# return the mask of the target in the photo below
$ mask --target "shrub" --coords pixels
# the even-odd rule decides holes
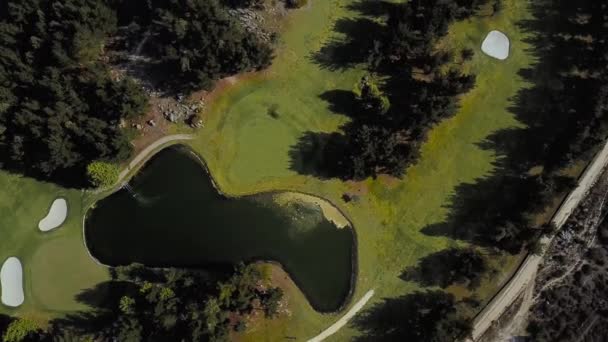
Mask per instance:
[[[120,172],[118,166],[114,164],[102,161],[94,161],[87,166],[87,175],[90,182],[93,186],[98,187],[107,187],[112,185],[117,182],[118,178]]]
[[[262,306],[263,304],[265,316],[270,318],[274,317],[278,314],[279,306],[284,294],[281,288],[275,287],[277,288],[270,288],[267,293],[262,296],[261,300]]]
[[[14,321],[9,324],[6,331],[3,336],[3,342],[19,342],[24,340],[37,332],[39,328],[37,324],[30,320],[21,318]]]
[[[124,296],[120,298],[119,307],[120,311],[125,314],[129,315],[134,313],[135,300],[132,298],[128,296]]]

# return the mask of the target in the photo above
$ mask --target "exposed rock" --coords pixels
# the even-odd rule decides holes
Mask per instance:
[[[202,128],[203,126],[203,120],[196,114],[192,114],[188,120],[189,125],[193,128]]]
[[[228,12],[230,15],[239,20],[246,31],[257,36],[264,41],[270,41],[272,38],[272,34],[263,29],[261,24],[265,21],[264,17],[254,11],[250,9],[230,9]]]
[[[172,105],[169,105],[167,109],[163,111],[163,116],[169,121],[173,123],[182,122],[187,122],[190,124],[192,124],[190,120],[192,116],[197,114],[203,107],[203,102],[195,103],[191,104],[187,103],[183,103],[184,97],[180,95],[177,99],[181,99],[180,101]]]

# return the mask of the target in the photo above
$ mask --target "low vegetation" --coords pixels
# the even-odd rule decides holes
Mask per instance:
[[[107,187],[112,185],[117,182],[119,175],[120,171],[119,167],[115,164],[101,161],[94,161],[87,166],[87,175],[90,182],[94,187]]]

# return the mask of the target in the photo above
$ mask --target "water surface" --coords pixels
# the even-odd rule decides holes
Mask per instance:
[[[202,267],[220,264],[233,264],[241,261],[270,260],[280,262],[304,293],[314,308],[320,311],[334,311],[342,305],[350,292],[352,273],[353,234],[350,227],[339,229],[326,219],[316,205],[295,202],[278,204],[273,193],[237,198],[227,198],[218,193],[200,161],[189,149],[181,146],[166,149],[160,152],[121,190],[98,202],[87,216],[85,233],[87,245],[94,257],[108,265],[122,265],[137,262],[151,266]]]

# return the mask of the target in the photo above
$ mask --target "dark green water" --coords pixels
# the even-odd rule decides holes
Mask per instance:
[[[87,246],[95,257],[105,264],[122,265],[137,262],[150,266],[201,267],[257,260],[273,260],[282,264],[304,293],[314,308],[320,311],[334,311],[342,305],[350,292],[352,271],[353,234],[350,228],[338,229],[324,217],[318,208],[300,203],[279,205],[274,202],[272,193],[231,199],[218,194],[200,161],[186,147],[172,147],[159,152],[129,184],[128,189],[123,189],[98,202],[87,216],[86,231]]]

